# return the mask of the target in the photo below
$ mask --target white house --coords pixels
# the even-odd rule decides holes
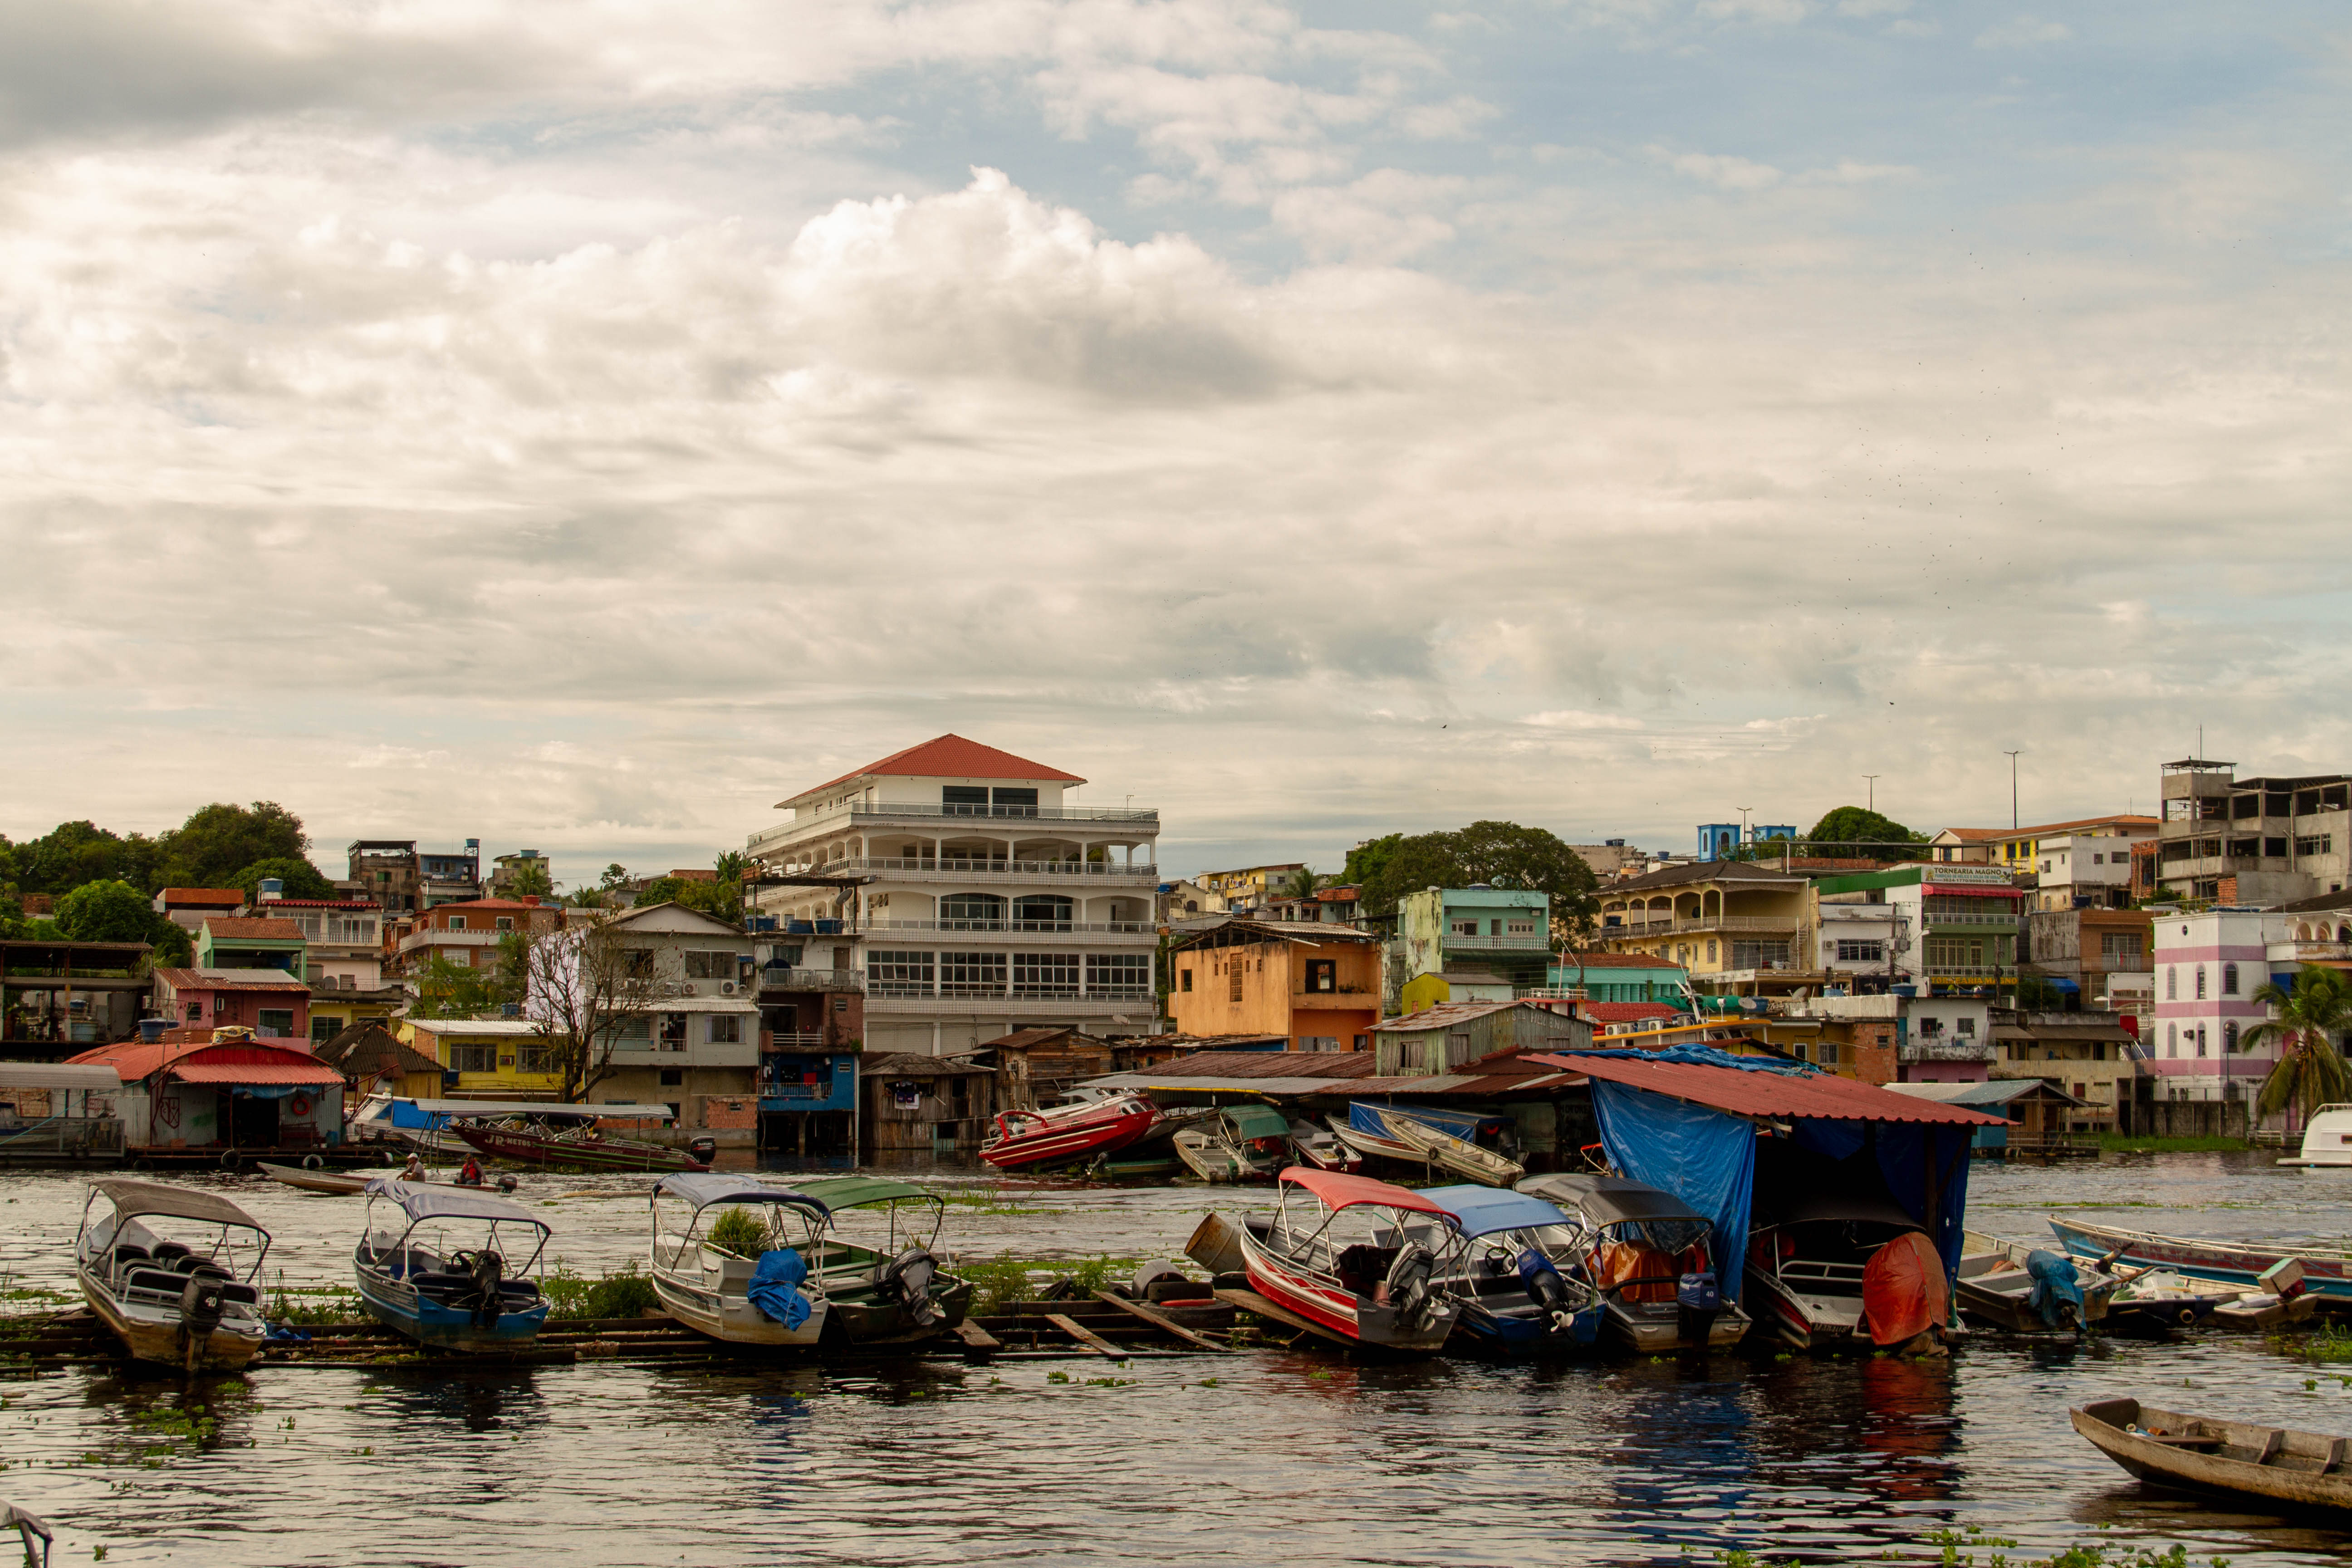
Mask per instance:
[[[1071,1026],[1097,1034],[1149,1033],[1158,1015],[1154,987],[1157,809],[1143,806],[1076,805],[1070,796],[1086,780],[950,733],[896,753],[777,803],[792,818],[747,842],[756,863],[754,935],[772,946],[770,962],[857,972],[864,983],[866,1049],[935,1055],[971,1047],[1024,1026]]]
[[[2225,908],[2191,912],[2158,912],[2153,920],[2155,1001],[2145,1069],[2155,1076],[2158,1098],[2172,1100],[2250,1099],[2278,1058],[2276,1044],[2248,1047],[2243,1036],[2269,1017],[2268,1009],[2252,1000],[2255,990],[2273,978],[2271,939],[2285,922],[2281,916],[2252,910]],[[2293,962],[2278,964],[2280,984],[2292,984]]]

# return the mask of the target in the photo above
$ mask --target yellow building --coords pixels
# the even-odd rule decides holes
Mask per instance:
[[[371,1022],[390,1023],[398,1010],[410,1000],[404,989],[396,985],[364,990],[341,988],[331,982],[313,982],[310,1013],[310,1035],[314,1047],[355,1026]]]
[[[1262,910],[1270,897],[1284,893],[1297,872],[1306,868],[1303,863],[1286,863],[1203,874],[1193,880],[1224,900],[1227,909],[1238,911]]]
[[[1768,994],[1822,983],[1814,960],[1808,877],[1765,863],[1713,861],[1675,866],[1608,887],[1601,897],[1601,938],[1609,950],[1659,958],[1685,969],[1694,990],[1709,994]]]
[[[1937,835],[1930,842],[1929,858],[1939,862],[1997,865],[2014,873],[2034,873],[2043,849],[2042,839],[2078,837],[2114,837],[2126,840],[2156,837],[2160,825],[2155,816],[2125,814],[2011,829],[1950,828]]]
[[[445,1071],[458,1074],[457,1085],[443,1091],[449,1098],[522,1099],[552,1098],[561,1090],[561,1075],[552,1070],[544,1039],[535,1025],[520,1018],[461,1020],[446,1019],[401,1020],[397,1036],[401,1043],[437,1061]]]

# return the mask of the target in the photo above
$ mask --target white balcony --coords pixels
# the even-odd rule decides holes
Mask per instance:
[[[1685,919],[1662,918],[1643,920],[1628,914],[1622,925],[1604,925],[1601,932],[1602,939],[1718,931],[1779,933],[1794,933],[1801,923],[1797,916],[1709,916]],[[1603,914],[1604,922],[1612,917]]]
[[[1545,932],[1513,935],[1471,934],[1448,932],[1440,939],[1444,949],[1470,952],[1548,953],[1550,950],[1549,938]]]
[[[966,824],[983,831],[1017,830],[1025,823],[1097,825],[1108,830],[1103,837],[1138,840],[1156,837],[1160,826],[1157,808],[1034,807],[1013,806],[948,806],[917,804],[872,805],[858,804],[805,812],[793,820],[747,837],[747,852],[756,858],[798,842],[870,826],[914,824],[928,827]]]
[[[762,991],[821,992],[857,992],[866,989],[865,973],[854,969],[785,967],[770,966],[756,971],[755,989]]]
[[[1049,883],[1074,883],[1156,885],[1160,879],[1157,865],[1131,865],[1109,861],[979,859],[936,859],[929,858],[852,857],[810,868],[813,874],[834,876],[869,874],[892,880],[954,883],[1012,879]]]
[[[1156,1015],[1156,996],[1150,990],[1049,997],[998,995],[887,995],[870,992],[866,1009],[868,1017],[903,1018],[949,1016],[1015,1018],[1108,1017],[1118,1016],[1140,1023]]]

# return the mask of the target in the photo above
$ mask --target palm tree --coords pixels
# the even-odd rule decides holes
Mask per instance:
[[[1313,900],[1318,892],[1319,879],[1315,872],[1302,866],[1292,873],[1286,890],[1288,897],[1297,900]]]
[[[730,850],[721,853],[716,858],[715,871],[719,882],[740,882],[749,867],[749,858],[745,852]]]
[[[2335,970],[2306,966],[2296,974],[2292,990],[2267,982],[2253,993],[2253,1000],[2269,1005],[2275,1016],[2246,1032],[2240,1044],[2249,1049],[2276,1039],[2281,1045],[2280,1056],[2263,1085],[2256,1102],[2259,1113],[2267,1117],[2293,1103],[2306,1121],[2322,1104],[2352,1100],[2352,1073],[2334,1037],[2352,1022],[2352,986]]]

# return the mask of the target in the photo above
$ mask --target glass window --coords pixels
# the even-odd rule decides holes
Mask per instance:
[[[1007,955],[1003,952],[941,952],[939,957],[939,989],[941,995],[1000,995],[1005,993],[1008,970]]]
[[[1005,900],[998,896],[982,893],[955,893],[943,898],[940,904],[940,929],[952,931],[973,930],[993,931],[1003,929]]]
[[[1189,967],[1180,970],[1180,992],[1190,993],[1192,989],[1192,971]]]
[[[650,1018],[645,1014],[631,1014],[622,1017],[612,1030],[611,1037],[616,1046],[648,1045],[652,1037]]]
[[[463,931],[467,929],[467,918],[460,914],[447,917],[446,929],[452,931]]]
[[[709,1042],[714,1044],[738,1044],[741,1038],[740,1016],[731,1014],[710,1016],[708,1035]]]
[[[1011,964],[1013,994],[1019,996],[1076,996],[1079,992],[1081,960],[1077,953],[1021,953],[1013,956]]]
[[[2207,994],[2207,976],[2205,965],[2200,964],[2195,967],[2194,978],[2195,982],[2195,996],[2199,999],[2203,999]]]
[[[505,916],[498,916],[495,921],[495,930],[503,932],[512,931],[515,928],[512,917]]]
[[[282,1037],[292,1035],[294,1014],[291,1009],[265,1008],[258,1010],[257,1031],[262,1037]]]
[[[652,949],[624,949],[623,955],[625,971],[627,977],[635,979],[649,979],[655,974],[655,954]]]
[[[488,1042],[450,1042],[446,1048],[449,1068],[459,1073],[487,1073],[495,1071],[497,1064],[497,1046]]]
[[[2237,963],[2230,963],[2222,965],[2221,977],[2221,994],[2225,996],[2236,996],[2239,993],[2239,972]]]
[[[2179,1030],[2177,1025],[2167,1025],[2167,1042],[2166,1056],[2170,1057],[2178,1057],[2178,1048]]]
[[[2178,999],[2179,991],[2177,965],[2168,965],[2166,973],[2167,976],[2166,984],[2168,1000]]]
[[[519,1072],[532,1074],[547,1074],[558,1071],[556,1063],[557,1043],[545,1037],[530,1037],[518,1041],[516,1054],[517,1068]]]
[[[688,950],[684,953],[685,975],[690,979],[728,980],[736,978],[739,968],[739,956],[731,951]]]
[[[1088,954],[1086,961],[1087,988],[1088,994],[1134,1000],[1148,998],[1152,993],[1151,957],[1147,954]]]

